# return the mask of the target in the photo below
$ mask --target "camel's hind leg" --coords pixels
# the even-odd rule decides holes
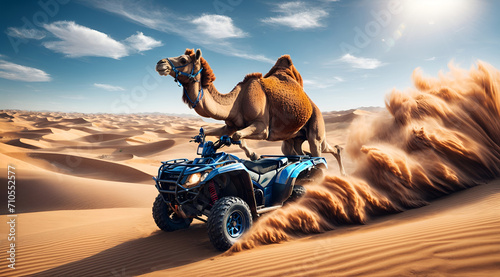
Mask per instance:
[[[342,176],[346,176],[345,170],[343,166],[342,156],[343,148],[337,145],[336,145],[333,147],[330,146],[326,141],[327,140],[323,140],[321,148],[323,153],[331,153],[337,160],[339,166],[340,174],[341,172]]]
[[[338,163],[340,172],[342,176],[346,176],[345,170],[343,166],[342,155],[342,147],[338,146],[332,147],[327,143],[325,139],[321,141],[313,138],[308,138],[308,141],[310,145],[311,152],[311,156],[315,157],[319,157],[323,153],[331,153],[336,159]]]
[[[288,156],[291,155],[296,155],[295,151],[294,150],[293,143],[293,139],[287,139],[289,140],[284,140],[282,143],[281,150],[283,154]]]
[[[305,155],[305,154],[302,148],[302,145],[305,140],[303,137],[296,137],[291,139],[285,140],[283,141],[281,149],[283,154],[286,155]]]
[[[343,176],[347,176],[346,175],[343,165],[342,156],[342,148],[339,146],[332,147],[327,143],[326,138],[325,124],[321,113],[319,109],[316,105],[313,105],[313,113],[306,127],[307,139],[309,143],[311,152],[311,156],[316,157],[321,156],[321,153],[331,153],[337,160],[339,167],[340,172]]]

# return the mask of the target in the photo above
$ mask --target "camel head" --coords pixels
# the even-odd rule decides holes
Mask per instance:
[[[166,76],[170,75],[175,78],[177,76],[178,77],[183,76],[188,77],[185,75],[193,74],[193,75],[201,69],[201,58],[202,54],[200,49],[197,50],[196,53],[191,49],[186,49],[185,54],[177,57],[166,58],[159,61],[156,66],[156,71],[161,75]],[[196,76],[199,81],[200,77]]]
[[[186,49],[185,54],[177,57],[166,58],[159,61],[156,66],[156,71],[161,75],[166,76],[170,75],[171,76],[184,87],[183,101],[188,104],[190,102],[187,90],[188,91],[197,91],[198,93],[202,92],[202,88],[209,86],[215,80],[215,76],[209,65],[203,57],[200,48],[196,52],[192,49]],[[194,108],[198,101],[194,103],[191,100],[191,107]]]

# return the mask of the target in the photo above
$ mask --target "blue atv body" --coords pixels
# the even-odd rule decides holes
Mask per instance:
[[[199,143],[198,152],[201,157],[193,160],[181,159],[170,160],[162,163],[158,171],[158,176],[154,178],[159,194],[153,205],[153,217],[159,228],[165,231],[171,231],[188,228],[193,219],[197,219],[207,222],[209,239],[217,249],[224,251],[230,248],[243,233],[249,229],[253,221],[257,220],[261,214],[280,208],[283,204],[297,199],[305,193],[305,189],[302,185],[320,177],[327,166],[326,160],[320,157],[300,156],[263,156],[255,161],[240,159],[234,155],[216,151],[222,147],[241,143],[223,135],[217,142],[205,141],[204,129],[200,129],[200,133],[194,138],[194,142]],[[206,215],[207,221],[201,217]]]

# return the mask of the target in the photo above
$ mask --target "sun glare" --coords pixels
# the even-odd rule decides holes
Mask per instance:
[[[445,21],[450,21],[460,20],[464,14],[470,7],[473,1],[467,0],[405,0],[403,3],[407,16],[420,23],[436,24]]]

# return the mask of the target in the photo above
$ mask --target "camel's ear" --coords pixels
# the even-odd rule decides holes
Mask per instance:
[[[201,50],[199,49],[197,49],[195,57],[197,61],[198,60],[201,58],[202,54]]]

